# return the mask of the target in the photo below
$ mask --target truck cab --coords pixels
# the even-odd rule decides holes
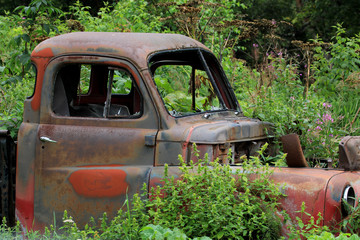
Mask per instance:
[[[16,188],[16,216],[27,229],[41,229],[55,218],[60,222],[64,209],[68,210],[79,225],[86,223],[92,216],[96,218],[107,212],[112,216],[121,208],[124,200],[140,190],[144,183],[154,185],[165,164],[179,166],[178,155],[187,161],[193,158],[191,147],[196,142],[202,156],[207,153],[211,160],[219,157],[226,163],[229,149],[234,153],[232,163],[239,162],[241,156],[254,154],[264,142],[269,141],[268,135],[271,124],[244,117],[231,87],[216,57],[202,44],[185,36],[172,34],[110,33],[71,33],[46,40],[37,46],[32,54],[32,61],[37,70],[36,86],[33,96],[25,100],[24,119],[19,131]]]

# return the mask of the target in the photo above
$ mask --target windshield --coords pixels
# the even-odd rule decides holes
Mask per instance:
[[[199,49],[191,50],[173,51],[157,54],[150,59],[150,69],[159,93],[162,98],[166,108],[171,115],[175,117],[185,116],[193,114],[214,111],[221,111],[231,109],[237,111],[238,107],[231,97],[232,96],[226,80],[219,65],[212,55],[206,52],[202,53]]]

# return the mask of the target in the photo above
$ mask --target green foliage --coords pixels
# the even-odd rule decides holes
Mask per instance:
[[[316,218],[310,214],[305,211],[306,209],[305,204],[303,201],[300,212],[301,213],[301,217],[296,217],[297,224],[289,226],[290,231],[289,235],[289,239],[301,239],[299,238],[307,239],[312,236],[316,236],[329,231],[329,228],[326,226],[321,226],[321,223],[323,219],[321,213],[319,212]],[[304,223],[302,219],[307,216],[307,217],[311,219],[306,223]]]
[[[346,240],[344,239],[352,240],[356,240],[360,239],[360,237],[357,235],[356,234],[352,235],[344,233],[340,233],[340,235],[336,237],[331,233],[329,232],[322,232],[321,235],[314,235],[308,236],[308,238],[306,239],[313,240]]]
[[[160,14],[163,25],[162,31],[169,32],[181,33],[199,41],[208,46],[211,50],[215,52],[221,61],[223,57],[229,54],[235,49],[239,39],[240,29],[236,21],[240,14],[241,10],[247,8],[244,4],[234,0],[231,1],[219,0],[204,1],[186,0],[174,2],[159,1],[161,2],[156,5],[158,8],[154,9],[159,16]]]
[[[244,161],[241,169],[235,170],[228,165],[220,165],[217,161],[213,162],[199,159],[197,163],[191,163],[187,167],[180,157],[182,176],[180,180],[166,174],[163,180],[163,186],[150,190],[150,199],[146,205],[149,209],[147,213],[151,223],[171,228],[180,228],[187,236],[194,237],[206,236],[217,239],[223,239],[232,238],[237,239],[248,238],[255,238],[278,239],[280,232],[281,221],[277,213],[277,200],[283,196],[280,191],[270,180],[271,171],[268,166],[261,166],[259,157]]]
[[[145,192],[143,201],[136,193],[131,202],[133,207],[126,212],[119,210],[118,215],[109,223],[105,214],[101,226],[103,232],[100,237],[104,239],[138,239],[145,236],[153,236],[156,240],[160,236],[170,239],[170,236],[189,237],[197,237],[206,236],[218,239],[252,237],[258,237],[262,236],[268,239],[275,239],[279,238],[281,221],[278,215],[273,213],[277,211],[277,200],[282,197],[280,191],[269,179],[271,172],[268,166],[260,166],[260,158],[254,158],[250,161],[246,161],[240,170],[233,170],[227,165],[223,166],[218,163],[199,159],[197,163],[191,163],[188,167],[183,161],[180,169],[183,175],[179,180],[167,175],[167,165],[165,169],[165,174],[162,180],[164,185],[150,190],[148,194],[144,185]],[[126,200],[126,208],[129,209],[129,202]]]
[[[308,159],[331,159],[336,162],[338,157],[337,146],[341,138],[346,135],[360,135],[359,113],[360,107],[358,99],[353,97],[359,95],[358,67],[356,62],[359,55],[355,56],[359,50],[357,40],[341,36],[343,31],[339,29],[339,37],[327,53],[323,43],[314,44],[316,53],[312,59],[311,44],[303,44],[300,48],[306,58],[300,61],[299,55],[291,55],[284,50],[267,53],[267,57],[257,70],[250,71],[242,62],[224,58],[223,65],[233,85],[245,115],[274,123],[276,136],[292,133],[297,133],[300,137],[305,155]],[[335,60],[340,50],[343,57],[339,60]],[[306,72],[302,71],[302,64],[305,64]],[[329,77],[334,75],[332,83]],[[350,49],[345,49],[350,42]],[[344,74],[337,78],[338,73]],[[329,55],[334,57],[327,59]]]
[[[337,152],[335,136],[342,135],[334,130],[335,123],[330,121],[326,121],[326,127],[321,128],[322,132],[318,131],[321,127],[317,127],[318,118],[329,117],[329,110],[323,107],[325,100],[314,92],[310,92],[304,96],[305,88],[300,81],[300,77],[295,64],[288,64],[283,55],[273,54],[269,57],[267,65],[262,72],[245,72],[241,66],[236,70],[242,75],[247,75],[239,81],[234,81],[235,89],[241,104],[245,106],[244,111],[247,116],[257,118],[274,123],[275,134],[279,137],[291,133],[297,133],[300,137],[302,144],[305,148],[305,153],[306,157],[325,158],[331,157],[335,160]],[[256,78],[257,82],[252,81]]]
[[[24,105],[24,99],[32,94],[34,84],[34,80],[32,76],[26,75],[24,79],[15,83],[0,83],[0,129],[6,129],[10,130],[11,136],[15,138],[17,137],[18,128],[22,122],[23,109]]]
[[[304,239],[323,240],[332,239],[336,240],[345,239],[349,239],[356,240],[360,238],[357,234],[359,229],[359,213],[349,215],[349,217],[343,220],[341,224],[343,228],[341,229],[347,231],[351,231],[351,234],[342,232],[335,234],[339,236],[335,237],[334,233],[330,232],[329,227],[320,225],[323,219],[321,213],[318,214],[317,218],[306,212],[306,208],[303,202],[300,212],[302,217],[296,217],[296,224],[288,227],[290,231],[288,235],[288,239]],[[306,224],[302,219],[303,216],[306,216],[310,219]],[[353,208],[349,210],[352,212],[355,210],[358,211],[359,207],[355,209]]]
[[[158,68],[153,76],[159,92],[169,113],[175,116],[182,116],[198,112],[206,111],[210,110],[221,109],[221,106],[219,100],[214,92],[214,89],[205,71],[197,69],[192,69],[191,65],[163,65]],[[195,71],[193,76],[192,70]],[[194,95],[191,95],[193,91]]]
[[[358,205],[354,207],[350,205],[345,201],[342,202],[342,203],[344,207],[344,211],[346,211],[347,215],[347,217],[343,219],[342,223],[341,221],[341,226],[344,231],[350,232],[353,234],[357,234],[359,233],[360,225],[360,207],[359,203]],[[359,200],[357,199],[352,199],[356,202]]]
[[[183,240],[187,239],[191,240],[191,238],[188,238],[182,231],[177,228],[176,228],[172,230],[168,228],[163,228],[162,226],[150,224],[140,230],[140,238],[144,240],[152,240],[150,239],[159,240],[165,240],[163,239],[172,240]],[[205,237],[202,237],[198,238],[194,238],[194,240],[211,240],[211,238]]]
[[[14,228],[11,228],[7,226],[7,222],[5,218],[3,218],[0,227],[0,238],[3,239],[22,239],[22,237],[17,237],[17,236],[21,234],[19,221],[17,224]],[[16,237],[14,237],[15,235]]]
[[[351,79],[352,74],[360,73],[360,57],[359,53],[360,49],[360,40],[359,36],[351,37],[351,38],[344,36],[346,30],[340,26],[342,25],[336,25],[336,35],[334,38],[335,41],[330,46],[328,51],[324,51],[323,47],[319,46],[315,48],[314,62],[313,65],[314,76],[316,79],[316,86],[319,91],[325,91],[324,94],[330,94],[335,95],[336,86],[341,82],[350,81],[354,79]],[[324,43],[320,40],[316,40],[319,44]]]
[[[90,7],[81,5],[83,4],[79,0],[72,6],[70,6],[70,12],[72,17],[79,21],[86,31],[107,32],[155,32],[160,30],[160,25],[159,18],[153,14],[148,10],[149,6],[145,0],[130,0],[132,1],[119,2],[112,8],[107,4],[99,10],[98,16],[92,16],[89,11]]]
[[[23,31],[20,35],[15,36],[11,42],[15,47],[18,47],[18,51],[14,53],[11,57],[17,59],[15,63],[22,66],[22,70],[21,76],[23,77],[29,70],[31,66],[30,59],[30,55],[31,51],[35,46],[39,42],[45,39],[49,36],[51,31],[57,31],[57,27],[53,23],[57,16],[61,15],[63,11],[53,6],[52,0],[32,0],[28,6],[20,6],[15,9],[15,11],[19,11],[19,15],[15,18],[18,24],[22,26]]]

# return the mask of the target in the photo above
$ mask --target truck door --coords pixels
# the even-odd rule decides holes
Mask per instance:
[[[50,63],[45,73],[42,91],[40,121],[37,142],[37,156],[35,166],[34,215],[35,221],[38,225],[51,223],[55,217],[60,222],[64,211],[67,210],[80,226],[89,221],[92,215],[95,219],[101,217],[104,212],[108,212],[112,217],[123,205],[126,197],[131,198],[134,193],[140,191],[144,182],[148,182],[149,174],[154,163],[155,141],[158,130],[158,118],[155,108],[139,73],[134,66],[124,60],[117,60],[105,57],[85,56],[70,56],[58,58]]]

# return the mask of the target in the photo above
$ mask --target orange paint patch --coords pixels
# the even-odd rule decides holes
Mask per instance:
[[[47,48],[43,49],[39,50],[41,51],[36,51],[36,49],[32,52],[31,57],[49,58],[52,58],[54,56],[53,52],[51,48]]]
[[[113,197],[125,194],[129,185],[126,181],[126,172],[122,170],[118,169],[85,169],[83,170],[78,170],[70,175],[69,180],[74,189],[76,193],[82,196],[99,198],[106,197]]]
[[[34,111],[38,111],[40,109],[41,99],[41,92],[43,83],[43,79],[47,64],[54,55],[51,48],[47,48],[37,52],[33,51],[32,56],[32,60],[35,64],[37,69],[37,73],[36,86],[34,94],[31,101],[31,106]]]
[[[17,182],[16,193],[16,214],[18,219],[23,226],[28,229],[32,229],[34,217],[34,176],[32,173],[28,178],[26,183],[21,182]]]

